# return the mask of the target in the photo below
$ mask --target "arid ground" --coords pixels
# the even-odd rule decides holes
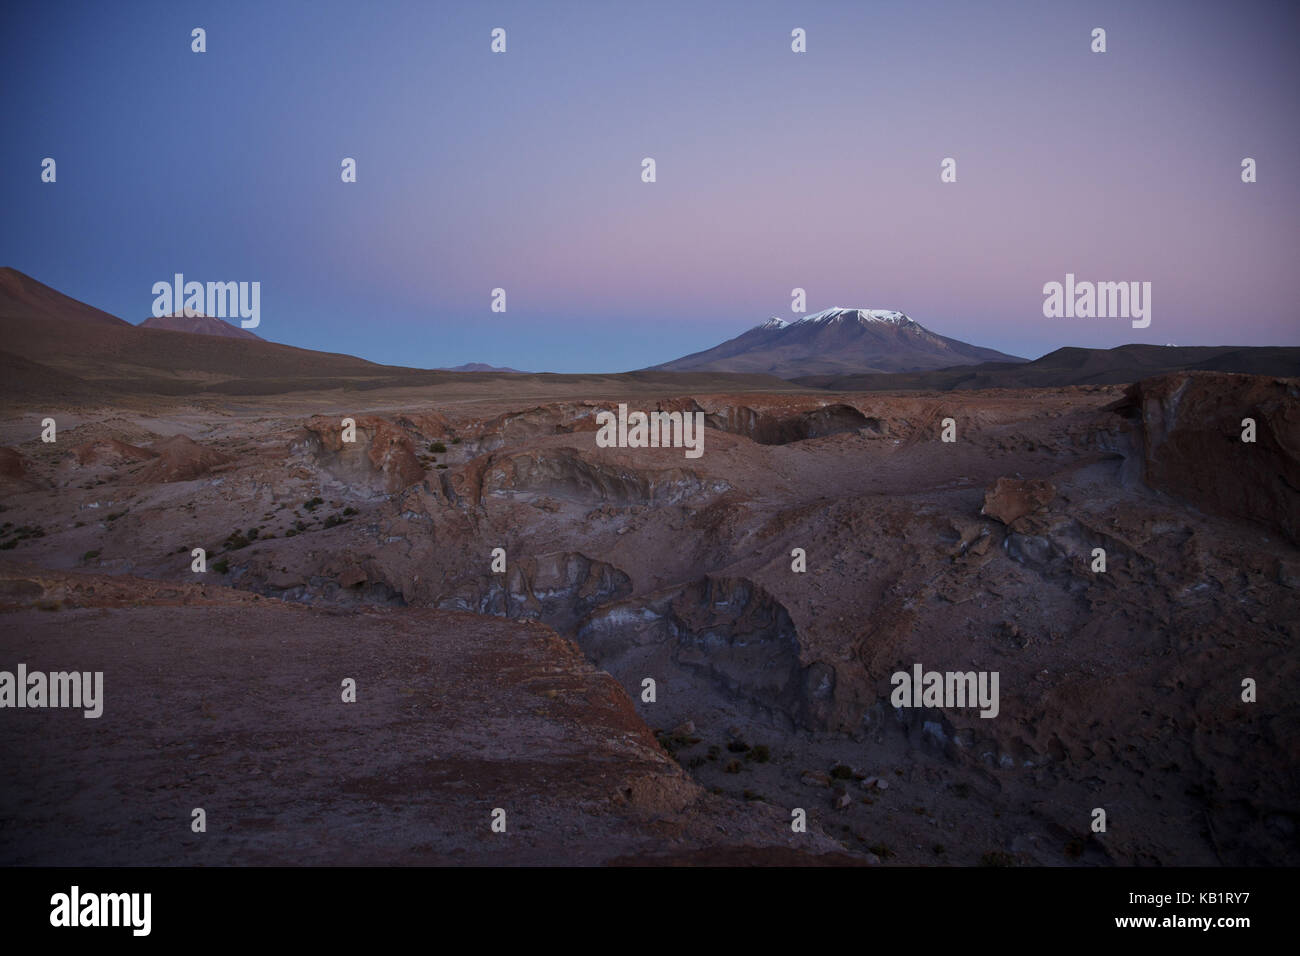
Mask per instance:
[[[0,861],[6,864],[461,863],[763,863],[1107,865],[1299,864],[1300,410],[1298,380],[1194,371],[1124,385],[944,392],[723,391],[634,380],[576,382],[475,375],[433,386],[249,396],[123,397],[107,403],[7,403],[0,450],[0,668],[104,671],[105,713],[11,711],[0,722]],[[622,401],[634,409],[705,413],[703,456],[672,448],[597,448],[595,414]],[[1000,674],[1000,710],[891,707],[891,674],[924,669]],[[57,441],[40,440],[45,416],[57,420]],[[1257,441],[1241,441],[1244,417],[1257,420]],[[208,831],[192,832],[191,810],[202,807]],[[206,549],[206,572],[192,571],[192,549]],[[792,832],[794,809],[806,810],[807,833]],[[356,442],[342,441],[342,419],[356,421]],[[490,829],[494,809],[506,811],[506,833]],[[343,680],[356,681],[356,703],[342,701]]]

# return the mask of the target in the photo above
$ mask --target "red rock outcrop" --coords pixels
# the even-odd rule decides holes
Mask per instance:
[[[18,493],[35,488],[38,485],[29,479],[25,461],[20,453],[14,449],[0,446],[0,489],[7,493]]]
[[[79,466],[94,464],[106,464],[115,466],[131,462],[143,461],[158,457],[157,452],[115,439],[107,438],[83,443],[76,446],[71,450]]]
[[[1300,380],[1210,372],[1185,372],[1161,376],[1134,383],[1112,410],[1137,418],[1143,439],[1144,475],[1147,485],[1189,501],[1207,511],[1255,521],[1275,529],[1294,543],[1300,543]],[[1246,419],[1254,419],[1254,442],[1243,440]]]
[[[992,517],[1010,527],[1023,517],[1040,511],[1050,503],[1056,492],[1053,483],[1043,480],[1024,480],[1000,477],[986,492],[981,514]]]
[[[342,441],[341,419],[322,416],[314,417],[304,425],[304,433],[294,446],[305,451],[335,477],[347,483],[376,483],[385,493],[394,493],[424,479],[425,471],[417,456],[415,441],[405,428],[374,415],[353,416],[356,429],[356,442]],[[407,422],[414,428],[417,424],[408,418]]]
[[[192,480],[208,473],[212,468],[230,461],[228,456],[209,447],[204,446],[183,435],[177,435],[154,444],[152,451],[156,456],[134,479],[139,483],[162,483]]]

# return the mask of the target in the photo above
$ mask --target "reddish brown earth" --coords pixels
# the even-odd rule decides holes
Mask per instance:
[[[1294,543],[1300,544],[1300,392],[1294,380],[1218,373],[1170,374],[1140,382],[1129,388],[1115,410],[1139,418],[1146,483],[1217,513],[1253,520],[1261,526],[1278,529]],[[1249,454],[1241,454],[1247,422],[1254,423],[1255,437]]]
[[[294,864],[349,863],[588,864],[643,854],[703,853],[719,842],[763,856],[782,850],[792,859],[836,849],[828,839],[796,840],[773,807],[737,809],[727,799],[705,793],[664,753],[615,681],[589,664],[574,645],[544,625],[434,610],[320,611],[225,588],[99,575],[55,573],[5,562],[0,569],[6,656],[55,671],[66,661],[104,673],[107,703],[100,719],[85,719],[80,712],[13,711],[0,726],[8,782],[0,791],[0,858],[8,864]],[[207,812],[207,833],[192,833],[188,824],[196,806]],[[342,703],[340,685],[345,676],[357,681],[357,703]],[[491,813],[506,809],[506,833],[491,832]]]
[[[444,391],[328,392],[241,400],[208,397],[79,410],[61,417],[58,443],[39,442],[41,408],[15,409],[0,429],[32,488],[5,494],[2,535],[16,608],[3,612],[0,664],[106,670],[106,717],[0,712],[0,748],[32,754],[6,799],[0,858],[37,862],[443,861],[492,862],[788,862],[800,852],[820,863],[1297,864],[1300,556],[1296,549],[1295,380],[1200,373],[1137,385],[947,393],[746,393],[528,382],[468,382]],[[891,675],[920,662],[927,670],[999,672],[1000,714],[991,720],[963,708],[899,710],[890,705]],[[595,413],[617,404],[705,413],[705,450],[597,448]],[[77,448],[116,440],[160,457],[78,455]],[[174,445],[204,468],[186,475],[154,470]],[[505,806],[520,829],[493,843],[487,813]],[[188,810],[207,806],[209,834],[189,834]],[[342,677],[358,677],[358,704],[338,700]],[[1259,441],[1241,443],[1241,417],[1258,418]],[[790,833],[791,809],[808,811],[808,834]],[[1107,810],[1107,832],[1090,831],[1094,807]],[[341,442],[342,418],[356,420],[357,442]],[[944,418],[955,419],[957,442],[939,441]],[[207,549],[207,572],[190,571],[196,547]],[[1257,702],[1242,701],[1243,679],[1257,681]],[[792,571],[793,549],[806,551],[807,572]],[[641,700],[644,678],[656,680],[656,702]],[[494,548],[506,551],[506,571],[493,572]]]

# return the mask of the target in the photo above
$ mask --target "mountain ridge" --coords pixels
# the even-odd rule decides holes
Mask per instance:
[[[1032,361],[1019,363],[994,362],[907,373],[828,374],[791,378],[793,384],[832,391],[892,391],[1059,387],[1127,384],[1161,374],[1182,371],[1210,371],[1300,378],[1300,347],[1272,346],[1179,346],[1132,343],[1109,349],[1064,346]]]

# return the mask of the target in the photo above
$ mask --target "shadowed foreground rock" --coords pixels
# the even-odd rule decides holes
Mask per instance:
[[[757,859],[778,848],[782,861],[839,849],[815,833],[794,841],[785,812],[765,805],[740,806],[704,792],[666,755],[614,679],[589,665],[572,643],[542,624],[432,610],[333,612],[274,602],[227,589],[94,575],[71,575],[0,563],[0,668],[104,671],[104,715],[87,720],[79,710],[13,710],[0,723],[5,772],[0,795],[0,864],[86,865],[143,864],[593,864],[612,860],[709,859],[716,846],[747,846]],[[206,810],[207,833],[191,833],[191,811]],[[356,703],[342,703],[342,679],[356,680]],[[506,833],[491,832],[493,809],[506,810]]]
[[[1300,380],[1206,372],[1183,372],[1147,379],[1130,386],[1116,410],[1137,417],[1144,443],[1146,482],[1152,487],[1182,497],[1211,512],[1249,519],[1278,530],[1294,543],[1300,544]],[[1255,420],[1255,442],[1242,441],[1245,418]]]

